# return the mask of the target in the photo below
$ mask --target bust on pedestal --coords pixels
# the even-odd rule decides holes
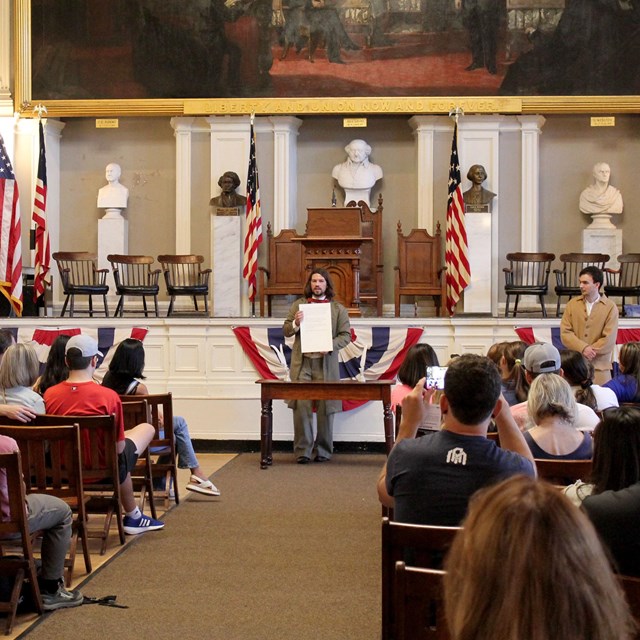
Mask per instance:
[[[242,313],[243,293],[244,280],[242,276],[243,258],[243,218],[240,214],[246,209],[247,197],[235,193],[241,181],[234,171],[227,171],[217,180],[222,192],[219,196],[211,198],[209,205],[212,218],[211,225],[212,300],[213,317],[240,317]]]
[[[370,196],[371,190],[375,183],[384,176],[381,167],[370,162],[369,159],[372,149],[364,140],[354,139],[345,147],[348,157],[344,162],[335,166],[332,171],[332,176],[345,191],[344,205],[348,204],[352,200],[356,202],[363,201],[370,207]]]
[[[107,268],[111,267],[106,257],[111,254],[128,254],[128,222],[121,214],[122,210],[127,207],[129,190],[118,181],[121,175],[121,167],[115,163],[109,163],[106,168],[105,174],[108,184],[98,190],[97,207],[105,210],[105,214],[98,222],[98,262],[99,268]],[[115,284],[110,269],[107,278],[110,289],[110,300],[115,294]]]
[[[129,190],[118,181],[121,175],[121,167],[115,163],[111,163],[106,166],[105,174],[108,184],[100,189],[99,188],[97,203],[98,208],[107,209],[103,218],[113,218],[121,216],[121,210],[127,207]]]
[[[581,211],[592,216],[592,222],[588,228],[616,228],[611,221],[611,216],[621,214],[623,210],[623,201],[620,191],[609,184],[611,170],[608,164],[604,162],[594,164],[593,171],[594,181],[592,185],[583,190],[580,196],[579,206]]]
[[[595,252],[609,254],[612,258],[605,266],[615,268],[617,264],[616,257],[622,253],[622,231],[616,228],[611,221],[612,215],[621,215],[623,210],[623,200],[620,191],[609,184],[611,170],[608,164],[604,162],[594,164],[593,171],[594,181],[592,185],[583,190],[580,196],[579,205],[580,211],[592,216],[592,222],[583,232],[583,251],[590,253]]]

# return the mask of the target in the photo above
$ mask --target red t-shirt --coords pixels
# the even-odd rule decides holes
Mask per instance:
[[[118,442],[125,440],[122,404],[120,398],[114,391],[93,381],[79,382],[71,382],[67,380],[47,389],[44,395],[46,413],[54,415],[115,415]],[[84,438],[81,433],[83,444],[83,458],[89,466],[91,463],[91,457],[88,439]],[[85,478],[85,482],[93,479]]]

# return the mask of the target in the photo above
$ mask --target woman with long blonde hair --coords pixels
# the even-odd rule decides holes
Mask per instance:
[[[445,561],[444,593],[446,618],[453,640],[628,640],[635,637],[636,626],[618,582],[611,569],[595,530],[587,517],[550,484],[521,476],[516,476],[477,493],[471,500],[468,513]]]

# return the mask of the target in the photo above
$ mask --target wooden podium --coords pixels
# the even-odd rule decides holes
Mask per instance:
[[[335,299],[346,307],[350,316],[360,316],[360,271],[361,247],[364,242],[371,242],[371,238],[363,238],[361,232],[360,208],[350,207],[346,208],[309,208],[305,235],[290,240],[303,243],[303,263],[307,275],[316,268],[325,268],[332,277],[335,293]]]
[[[361,303],[375,308],[378,317],[382,317],[383,303],[382,197],[379,196],[377,210],[372,212],[364,202],[345,208],[311,208],[307,210],[307,222],[305,235],[299,235],[294,229],[284,229],[274,238],[269,223],[267,227],[268,267],[259,266],[258,290],[261,317],[271,316],[271,301],[273,296],[300,295],[311,268],[325,268],[332,275],[337,299],[347,308],[351,316],[359,316]]]

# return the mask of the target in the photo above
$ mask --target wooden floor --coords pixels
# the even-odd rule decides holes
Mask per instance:
[[[111,531],[106,554],[102,556],[98,553],[100,541],[96,539],[89,539],[91,558],[94,572],[111,559],[123,548],[119,543],[117,529],[114,524]],[[209,476],[215,472],[235,457],[235,454],[198,454],[198,460],[204,472]],[[28,629],[38,618],[37,613],[23,615],[18,617],[10,635],[3,635],[0,630],[0,638],[14,639],[18,637]],[[81,588],[82,583],[89,577],[85,570],[84,561],[80,547],[76,557],[72,589]],[[179,469],[179,493],[181,501],[190,498],[193,494],[185,489],[189,479],[190,471]],[[216,485],[221,492],[221,497],[211,497],[210,500],[224,500],[225,487]],[[164,505],[157,503],[158,517],[162,518]],[[125,546],[137,537],[135,536],[126,536]],[[0,618],[0,629],[4,629],[4,618]],[[55,615],[55,611],[51,613],[46,615]]]

